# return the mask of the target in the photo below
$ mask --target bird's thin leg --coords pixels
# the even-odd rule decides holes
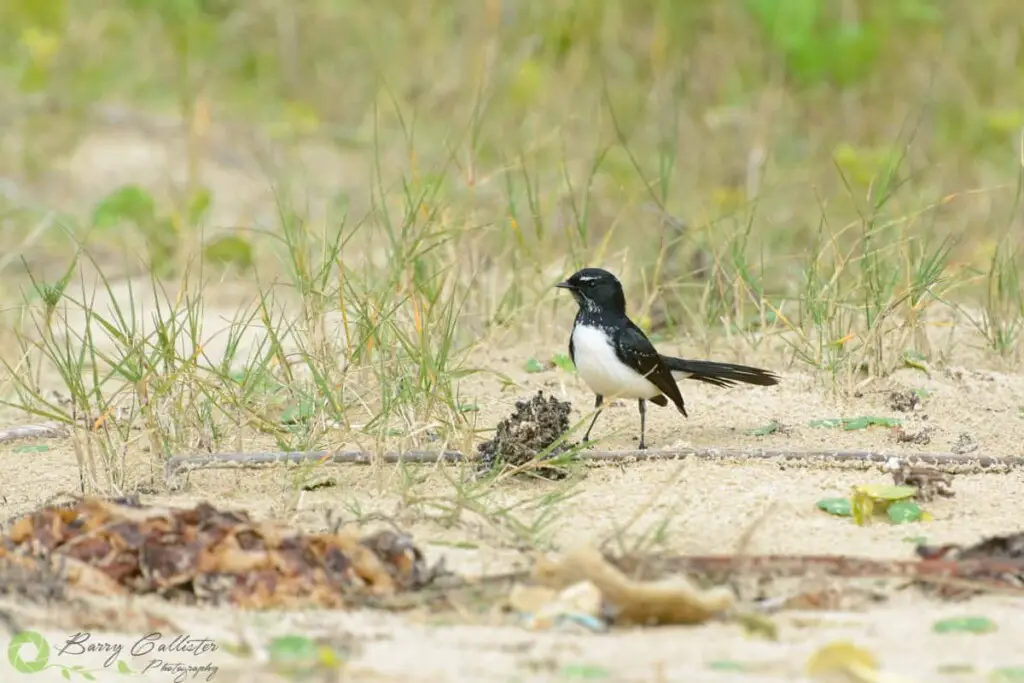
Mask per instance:
[[[641,425],[641,431],[640,440],[638,448],[640,450],[646,450],[645,436],[646,401],[643,399],[638,400]]]
[[[591,431],[597,419],[602,412],[603,396],[601,395],[596,395],[595,403],[594,407],[597,412],[596,412],[588,429],[582,439],[583,442],[588,442]]]

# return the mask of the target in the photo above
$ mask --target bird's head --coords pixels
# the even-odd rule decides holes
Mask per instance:
[[[622,287],[619,281],[611,272],[598,268],[585,268],[576,272],[566,280],[557,284],[556,287],[569,290],[579,306],[594,312],[605,312],[625,314],[625,301]]]

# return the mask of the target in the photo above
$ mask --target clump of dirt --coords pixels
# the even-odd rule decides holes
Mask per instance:
[[[915,431],[908,431],[901,426],[894,427],[892,432],[894,440],[898,443],[910,443],[920,445],[928,445],[931,441],[931,436],[934,430],[930,425],[926,425],[919,430]]]
[[[318,607],[331,608],[371,604],[377,600],[424,587],[434,580],[440,568],[428,568],[420,551],[405,534],[386,530],[361,538],[351,527],[334,532],[308,534],[267,522],[255,522],[243,511],[222,511],[204,502],[190,509],[142,505],[135,502],[83,498],[71,504],[49,505],[13,520],[0,538],[0,574],[36,574],[38,581],[59,582],[81,594],[112,596],[152,594],[189,603],[224,604],[253,609]]]
[[[910,390],[904,390],[902,391],[892,391],[889,395],[889,405],[892,410],[903,412],[913,412],[920,404],[920,397],[917,392]]]
[[[904,485],[916,487],[918,491],[914,497],[923,502],[929,502],[937,496],[951,498],[956,496],[952,488],[952,475],[930,467],[922,466],[911,466],[898,458],[892,458],[886,464],[884,468],[891,472],[895,484],[900,486]]]
[[[551,446],[570,429],[571,402],[561,401],[552,396],[545,398],[543,391],[539,391],[529,401],[516,401],[514,413],[498,423],[494,438],[478,445],[478,473],[484,474],[504,465],[519,467],[526,465]],[[551,466],[531,468],[532,473],[551,478],[564,478],[568,473],[562,468]],[[565,441],[552,448],[544,459],[554,459],[573,449],[577,444]]]
[[[961,455],[967,454],[973,452],[978,449],[979,445],[976,439],[969,433],[965,432],[961,432],[958,437],[957,441],[952,445],[951,450],[954,454]]]

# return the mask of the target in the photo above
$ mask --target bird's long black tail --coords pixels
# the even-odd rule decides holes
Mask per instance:
[[[702,381],[720,387],[727,387],[732,386],[738,382],[755,385],[768,386],[778,384],[780,378],[770,371],[749,366],[711,361],[689,360],[667,356],[662,356],[662,360],[673,373],[684,373],[691,379]]]

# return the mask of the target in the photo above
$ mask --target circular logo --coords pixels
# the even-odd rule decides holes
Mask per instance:
[[[8,659],[11,664],[18,672],[29,674],[37,673],[47,668],[50,651],[50,645],[39,633],[32,631],[22,631],[14,635],[8,647],[7,652]],[[35,659],[27,659],[22,650],[25,645],[31,645],[35,650]]]

